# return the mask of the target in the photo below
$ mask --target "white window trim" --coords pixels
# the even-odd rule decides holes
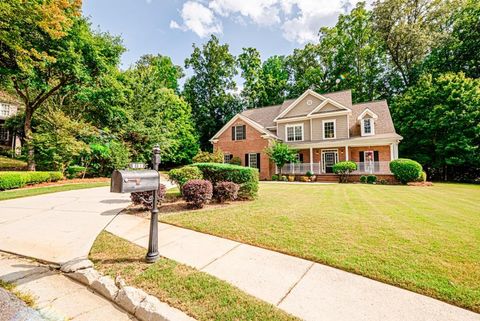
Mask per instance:
[[[327,140],[336,139],[336,119],[325,119],[327,120],[322,120],[322,136],[323,140]],[[334,137],[330,138],[326,138],[325,135],[325,123],[330,123],[328,122],[333,122],[334,126]]]
[[[248,153],[248,167],[251,167],[250,160],[251,162],[251,155],[255,155],[255,159],[257,159],[257,153]],[[258,168],[258,162],[255,167],[253,168]]]
[[[361,136],[370,136],[375,135],[375,123],[374,118],[364,118],[362,119],[361,120]],[[371,132],[369,133],[365,133],[364,128],[365,130],[365,126],[364,123],[366,119],[370,119]]]
[[[285,127],[285,141],[288,142],[295,142],[304,141],[304,123],[299,123],[295,124],[287,124]],[[301,140],[295,140],[295,127],[299,127],[297,126],[301,126],[302,130],[302,136]],[[294,140],[288,140],[288,128],[290,128],[293,127],[294,129]]]
[[[233,125],[235,134],[234,137],[235,138],[234,141],[241,141],[246,140],[246,126],[245,129],[245,139],[241,138],[243,139],[237,139],[237,127],[242,127],[242,130],[244,125]],[[243,138],[243,135],[242,136]]]

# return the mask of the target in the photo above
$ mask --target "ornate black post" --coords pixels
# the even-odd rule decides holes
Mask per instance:
[[[158,189],[153,191],[153,201],[151,213],[150,230],[148,252],[145,259],[147,263],[153,263],[158,260],[159,256],[158,247],[158,209],[157,205],[158,197]],[[153,169],[158,172],[160,161],[160,149],[158,145],[154,145],[152,159]],[[160,174],[159,176],[159,186],[160,184]]]

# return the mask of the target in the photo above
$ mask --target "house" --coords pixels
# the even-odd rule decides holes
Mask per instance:
[[[17,114],[22,105],[19,101],[7,93],[0,90],[0,149],[9,150],[13,150],[19,152],[21,147],[21,143],[19,138],[16,134],[11,132],[5,128],[5,123],[6,119]]]
[[[352,104],[351,90],[323,94],[319,94],[311,90],[308,90],[296,99],[288,100],[279,105],[246,110],[236,115],[210,139],[215,149],[221,149],[225,156],[225,162],[229,162],[234,157],[240,157],[243,166],[258,167],[261,179],[268,179],[280,170],[269,159],[264,150],[275,141],[282,141],[298,151],[298,163],[285,165],[282,174],[304,175],[309,171],[318,176],[318,180],[334,180],[333,165],[340,161],[350,160],[357,163],[358,170],[354,173],[358,178],[365,174],[374,174],[384,179],[393,179],[389,167],[389,161],[398,158],[398,145],[402,137],[396,133],[386,100]]]

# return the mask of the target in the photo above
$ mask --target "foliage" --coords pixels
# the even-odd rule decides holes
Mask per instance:
[[[72,165],[67,168],[66,173],[67,178],[72,179],[72,178],[76,178],[80,176],[86,171],[86,168],[83,166],[76,165]]]
[[[88,176],[93,176],[106,177],[110,176],[113,171],[117,169],[123,169],[127,167],[130,162],[130,153],[125,143],[118,140],[104,133],[104,135],[100,137],[101,138],[89,144],[89,151],[82,156],[83,163],[87,169]]]
[[[419,161],[429,171],[429,176],[447,179],[450,174],[452,179],[460,179],[472,168],[480,168],[480,126],[480,80],[467,78],[462,73],[456,74],[448,73],[434,77],[430,75],[425,75],[421,77],[417,84],[411,87],[402,95],[396,98],[392,105],[392,110],[396,128],[404,138],[400,146],[401,154]]]
[[[206,203],[212,199],[213,190],[211,182],[207,180],[193,179],[195,180],[190,180],[182,186],[182,194],[185,201],[195,208],[203,208]]]
[[[360,183],[367,183],[367,176],[366,175],[362,175],[360,178]]]
[[[417,162],[413,160],[409,159],[398,159],[390,162],[390,170],[394,175],[397,180],[404,184],[415,181],[421,176],[423,171],[421,165]]]
[[[210,181],[215,186],[218,182],[229,181],[240,185],[239,194],[239,199],[252,199],[256,197],[258,192],[259,175],[258,170],[259,169],[228,164],[208,163],[196,163],[192,165],[200,169],[203,175],[203,178]]]
[[[280,175],[274,174],[271,179],[272,181],[276,181],[280,180]]]
[[[132,203],[136,205],[141,205],[147,209],[151,210],[152,209],[153,199],[153,192],[151,191],[148,191],[144,192],[132,192],[130,196]],[[165,185],[164,184],[160,184],[158,189],[157,192],[157,201],[158,205],[162,205],[161,204],[165,199],[167,190]]]
[[[238,184],[231,182],[219,182],[215,184],[213,192],[213,197],[217,202],[222,203],[229,200],[232,201],[236,199],[237,199],[240,186]]]
[[[425,171],[422,171],[421,175],[418,177],[417,181],[420,182],[426,182],[427,178],[427,175]]]
[[[198,163],[223,163],[224,159],[224,155],[222,151],[220,149],[216,149],[212,152],[204,151],[199,150],[197,154],[192,158],[193,162]]]
[[[232,158],[229,163],[233,165],[237,165],[239,166],[241,165],[241,161],[240,157],[236,156]]]
[[[335,164],[334,164],[333,168],[333,172],[338,175],[339,175],[339,179],[340,183],[347,183],[349,174],[354,171],[357,170],[357,166],[355,162],[349,161],[343,161]]]
[[[298,162],[296,150],[292,149],[286,144],[282,142],[276,142],[270,146],[265,149],[265,153],[269,156],[270,160],[274,162],[278,166],[281,176],[283,166],[288,163],[294,163]]]
[[[14,172],[7,171],[3,172],[0,172],[0,190],[4,190],[18,188],[28,185],[36,184],[44,182],[57,181],[63,178],[63,174],[60,172],[26,172],[28,171],[20,172]]]
[[[377,181],[377,177],[374,175],[368,175],[366,179],[366,182],[369,184],[373,184]]]
[[[170,170],[168,174],[169,178],[170,181],[178,186],[181,192],[183,186],[187,181],[195,179],[203,179],[202,171],[198,168],[194,166],[183,166],[185,167]]]
[[[229,51],[229,47],[227,44],[221,45],[217,37],[212,35],[211,39],[200,48],[194,44],[191,56],[185,60],[185,67],[192,69],[193,75],[186,80],[183,93],[185,100],[192,106],[192,114],[199,137],[202,150],[210,147],[209,139],[242,108],[239,98],[229,93],[237,88],[233,77],[237,74],[235,57]]]
[[[26,169],[27,164],[24,161],[10,158],[2,156],[0,156],[0,171],[3,170],[21,170]]]
[[[307,171],[306,174],[307,177],[310,178],[315,175],[314,174],[314,173],[310,171]]]

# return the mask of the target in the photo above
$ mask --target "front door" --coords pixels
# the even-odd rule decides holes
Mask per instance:
[[[336,151],[325,151],[322,153],[323,157],[323,172],[326,173],[333,173],[333,166],[338,160],[338,152]]]

